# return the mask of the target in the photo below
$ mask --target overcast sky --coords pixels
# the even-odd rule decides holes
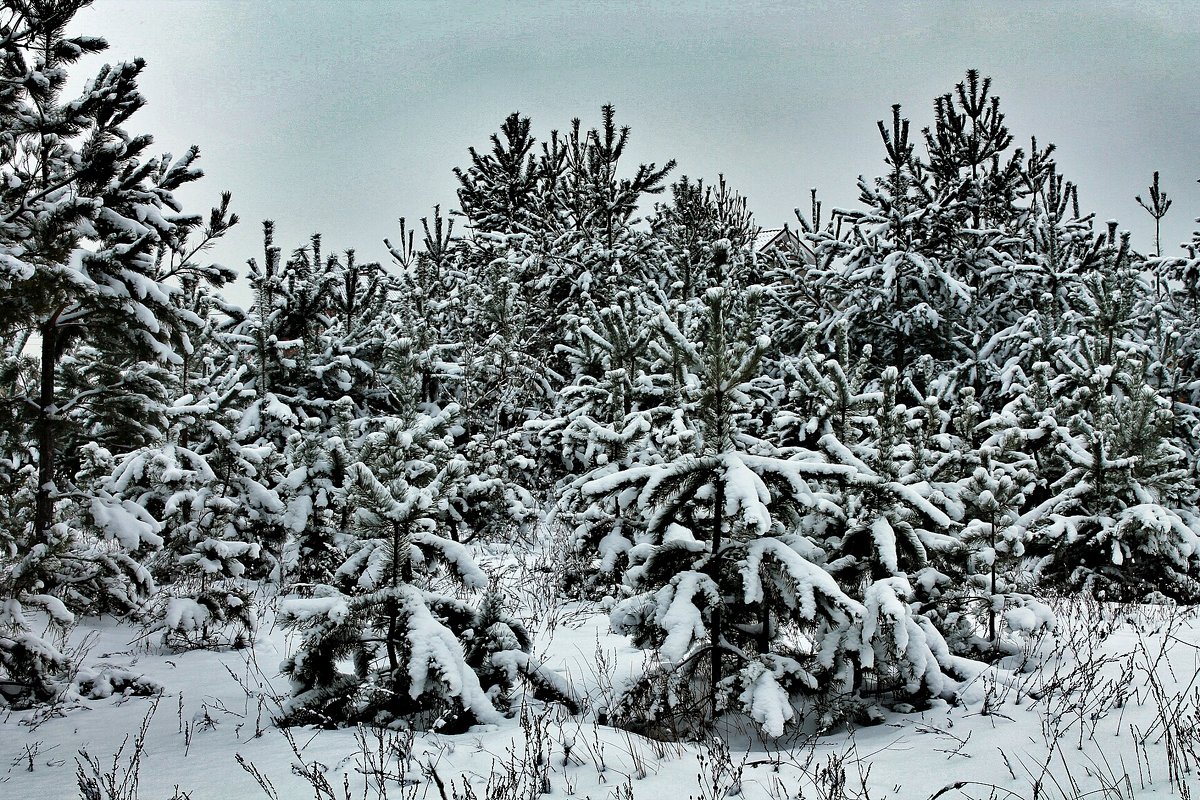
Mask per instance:
[[[77,18],[75,29],[109,39],[108,61],[144,56],[149,65],[141,86],[150,103],[128,127],[154,134],[161,151],[199,144],[207,177],[184,197],[193,210],[204,210],[227,188],[244,223],[213,253],[216,260],[239,269],[261,250],[260,221],[274,218],[286,252],[321,231],[329,249],[356,248],[364,258],[385,260],[384,236],[396,237],[398,216],[414,219],[455,202],[453,166],[466,166],[468,146],[483,148],[508,112],[530,115],[541,136],[579,116],[586,126],[598,123],[601,104],[615,103],[619,122],[632,126],[630,161],[679,161],[677,173],[714,180],[720,172],[746,196],[763,227],[783,225],[815,186],[828,206],[855,204],[855,177],[880,173],[883,153],[875,125],[898,102],[917,129],[929,124],[933,97],[951,90],[970,66],[990,75],[1017,141],[1055,142],[1064,174],[1079,184],[1082,206],[1131,230],[1143,250],[1152,249],[1152,223],[1132,198],[1145,190],[1155,169],[1175,204],[1164,222],[1164,252],[1189,239],[1200,208],[1200,34],[1195,1],[1076,2],[696,3],[432,3],[187,0],[100,0]]]

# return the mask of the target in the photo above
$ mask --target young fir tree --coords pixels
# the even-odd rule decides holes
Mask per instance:
[[[919,703],[933,696],[948,696],[957,688],[957,680],[973,670],[952,656],[935,609],[952,582],[952,564],[961,544],[955,535],[962,513],[954,477],[962,455],[959,443],[945,433],[948,419],[932,396],[912,410],[898,401],[900,379],[896,370],[888,367],[859,402],[851,424],[846,425],[837,417],[814,426],[828,431],[817,442],[831,463],[849,468],[851,473],[838,479],[833,501],[841,513],[831,520],[819,541],[828,554],[827,568],[851,598],[860,599],[865,607],[862,630],[872,649],[855,665],[854,689],[897,693]],[[841,371],[827,368],[828,395],[847,395]],[[907,395],[919,396],[919,389],[909,381]]]
[[[694,423],[700,426],[696,451],[662,463],[636,464],[598,476],[582,486],[583,497],[616,496],[623,516],[640,517],[646,533],[632,550],[626,577],[629,595],[612,610],[613,630],[632,635],[636,645],[655,647],[672,671],[670,684],[676,687],[702,681],[706,707],[702,713],[710,722],[727,704],[744,707],[772,735],[782,735],[784,724],[792,715],[788,694],[805,684],[815,689],[814,665],[785,652],[771,652],[781,628],[790,624],[819,626],[824,619],[843,621],[853,617],[848,601],[817,562],[820,550],[798,531],[800,519],[821,501],[806,479],[824,468],[748,451],[739,424],[754,407],[754,382],[769,341],[764,337],[747,341],[732,337],[735,297],[715,286],[703,298],[706,313],[702,329],[693,340],[660,308],[655,322],[692,388]],[[670,689],[651,699],[650,716],[670,713]],[[628,702],[633,708],[643,699],[636,691]],[[723,246],[717,256],[729,258]]]
[[[452,452],[450,430],[456,407],[432,415],[418,414],[409,422],[383,418],[366,438],[348,475],[355,536],[331,583],[312,586],[311,597],[288,599],[282,608],[286,620],[303,634],[297,653],[284,662],[282,670],[292,681],[292,696],[284,706],[286,722],[335,724],[369,722],[386,725],[403,719],[426,728],[460,730],[474,722],[497,722],[505,694],[522,675],[560,698],[570,699],[569,689],[530,659],[530,639],[520,624],[502,612],[493,596],[477,606],[441,591],[444,578],[451,577],[467,590],[485,590],[488,581],[463,546],[446,537],[443,513],[448,499],[460,491],[464,464]]]
[[[489,444],[543,415],[553,405],[555,389],[565,380],[551,356],[556,320],[536,305],[522,278],[528,255],[505,239],[476,237],[463,254],[465,278],[461,287],[462,329],[461,377],[458,382],[457,397],[463,407],[463,424],[468,436],[482,435]]]
[[[555,416],[537,426],[540,445],[556,456],[561,483],[554,519],[572,527],[574,559],[563,581],[568,592],[607,593],[615,589],[626,569],[628,554],[644,532],[640,519],[623,514],[616,497],[593,498],[582,495],[582,486],[606,472],[618,472],[634,464],[662,460],[666,451],[648,435],[656,426],[660,433],[670,424],[671,410],[663,404],[653,380],[653,349],[663,347],[653,321],[656,308],[638,301],[634,294],[622,294],[607,308],[589,306],[588,313],[573,325],[571,340],[563,346],[575,378],[561,390]]]
[[[205,456],[181,445],[177,426],[164,442],[132,452],[113,465],[102,485],[105,492],[146,511],[159,524],[164,546],[149,562],[148,567],[164,590],[155,597],[148,612],[151,631],[161,631],[165,644],[181,647],[208,647],[234,642],[243,644],[254,631],[256,623],[249,590],[240,580],[259,557],[259,544],[231,538],[237,530],[222,524],[233,510],[229,499],[221,495],[219,479]]]
[[[633,293],[621,293],[610,305],[602,307],[592,303],[587,304],[584,314],[572,322],[569,339],[559,347],[570,365],[572,381],[559,390],[559,405],[550,419],[538,425],[542,446],[557,453],[560,460],[560,473],[573,474],[605,457],[596,450],[590,431],[593,422],[621,426],[626,416],[647,406],[642,379],[648,369],[647,347],[654,331],[646,321],[645,307],[637,302]]]
[[[464,267],[469,342],[483,351],[469,361],[491,366],[491,376],[529,394],[519,411],[528,419],[548,411],[544,382],[548,379],[552,390],[568,380],[568,366],[556,346],[567,338],[567,329],[591,301],[602,308],[628,287],[652,284],[658,259],[655,239],[636,226],[638,204],[664,189],[663,181],[674,165],[639,164],[631,177],[621,176],[630,130],[616,125],[613,106],[603,107],[601,126],[585,131],[575,119],[567,135],[553,134],[536,155],[528,121],[513,114],[507,121],[489,156],[472,150],[473,166],[459,172],[461,205],[474,234],[458,243]]]
[[[1161,235],[1161,222],[1172,205],[1171,199],[1161,190],[1159,180],[1159,171],[1154,171],[1152,183],[1148,190],[1149,201],[1144,200],[1140,195],[1135,198],[1139,205],[1151,215],[1155,222],[1155,258],[1162,258]]]
[[[399,273],[394,282],[395,293],[377,315],[391,314],[397,328],[385,346],[382,362],[392,368],[390,372],[384,371],[381,382],[387,386],[396,413],[409,413],[414,410],[403,405],[439,404],[456,398],[463,378],[461,356],[464,332],[462,295],[457,286],[461,277],[456,262],[453,220],[443,218],[440,207],[435,206],[432,220],[421,218],[423,236],[421,249],[414,248],[415,231],[407,228],[405,218],[400,219],[400,244],[384,239]]]
[[[1063,354],[1058,381],[1062,388],[1055,406],[1057,450],[1063,461],[1048,486],[1051,495],[1021,520],[1035,529],[1035,551],[1044,555],[1039,572],[1074,589],[1082,589],[1116,599],[1168,598],[1191,603],[1200,595],[1200,517],[1197,512],[1194,484],[1189,480],[1185,451],[1174,441],[1171,405],[1143,380],[1141,364],[1122,351],[1103,358],[1106,342],[1085,334],[1073,350]]]
[[[946,622],[936,613],[956,574],[951,568],[961,549],[953,535],[962,518],[961,493],[955,482],[967,448],[949,431],[950,415],[942,411],[936,398],[927,396],[918,408],[909,409],[897,403],[899,376],[891,368],[878,378],[871,378],[869,351],[851,357],[847,323],[837,325],[833,353],[820,353],[811,334],[801,352],[783,358],[780,365],[788,391],[770,426],[781,442],[824,452],[830,463],[844,467],[825,484],[838,513],[827,515],[813,536],[826,552],[825,566],[850,596],[862,600],[866,614],[862,623],[879,654],[858,662],[853,677],[854,687],[863,688],[870,673],[877,687],[899,686],[917,699],[949,691],[955,682],[948,677],[963,671],[941,639]],[[919,396],[918,388],[909,381],[908,395]],[[921,643],[906,649],[897,642]]]
[[[329,583],[341,559],[341,546],[349,525],[349,472],[353,464],[353,440],[350,398],[345,398],[335,409],[335,424],[327,427],[315,416],[304,420],[298,431],[289,437],[285,451],[288,474],[281,487],[288,499],[283,521],[291,536],[285,552],[285,570],[298,582]]]
[[[1023,149],[1015,149],[997,96],[991,93],[991,80],[970,69],[964,81],[934,102],[934,124],[923,131],[932,199],[930,255],[939,259],[969,289],[965,304],[952,309],[941,332],[951,353],[946,367],[955,382],[985,397],[996,367],[983,353],[995,334],[1019,318],[1021,286],[1013,273],[1025,259],[1021,258],[1024,230],[1035,190],[1053,148],[1040,151],[1034,141],[1029,157]]]
[[[552,246],[544,250],[542,273],[534,285],[550,315],[563,320],[579,313],[583,304],[590,300],[607,305],[622,289],[654,283],[646,268],[657,269],[659,262],[653,240],[636,227],[638,206],[664,190],[666,177],[676,166],[673,160],[660,167],[655,164],[639,164],[631,177],[622,177],[622,163],[630,136],[630,128],[615,123],[615,107],[606,104],[601,110],[601,126],[583,132],[579,120],[573,120],[570,131],[559,143],[553,135],[545,159],[551,163],[561,160],[565,168],[549,190],[559,221]]]
[[[720,176],[716,187],[704,185],[702,180],[690,181],[686,175],[671,185],[671,202],[658,206],[650,222],[655,237],[661,242],[667,260],[656,277],[661,291],[668,296],[686,301],[701,296],[709,286],[718,285],[723,276],[713,270],[713,248],[716,242],[726,239],[736,250],[751,247],[758,229],[748,208],[746,199],[727,185],[724,176]]]
[[[815,197],[812,222],[800,219],[817,259],[799,284],[776,280],[777,315],[795,331],[811,318],[828,337],[839,322],[848,321],[855,346],[871,345],[876,366],[895,366],[900,372],[903,399],[912,403],[931,393],[948,400],[960,386],[972,388],[989,413],[1002,405],[997,376],[1013,354],[1013,335],[1026,315],[1038,309],[1051,315],[1069,307],[1069,296],[1092,247],[1091,217],[1080,217],[1076,189],[1058,175],[1051,147],[1014,148],[1004,115],[988,79],[971,70],[961,84],[935,101],[933,125],[923,130],[925,153],[919,153],[909,123],[895,106],[891,126],[879,123],[889,172],[871,182],[860,179],[862,210],[836,212],[822,229]],[[909,380],[918,389],[913,397],[905,393]],[[783,328],[781,333],[789,343],[794,338]]]
[[[490,297],[478,285],[455,288],[457,269],[452,223],[447,223],[435,206],[433,220],[422,218],[423,249],[414,249],[415,232],[408,231],[401,218],[401,245],[387,243],[400,272],[393,295],[385,309],[392,322],[379,373],[391,399],[393,412],[401,416],[454,402],[464,409],[456,430],[456,444],[466,470],[461,492],[451,499],[447,511],[451,537],[458,541],[503,539],[526,534],[538,514],[538,503],[525,487],[536,484],[529,457],[537,456],[516,424],[553,395],[551,386],[537,374],[529,354],[509,348],[511,334],[524,342],[524,324],[510,325],[505,313],[522,307],[504,286],[500,292],[508,302],[499,317],[492,317],[494,295]],[[504,323],[483,343],[472,340],[473,334],[503,319]],[[525,404],[524,413],[515,409]],[[483,312],[479,319],[470,315]]]
[[[354,250],[347,250],[342,257],[330,254],[322,268],[331,284],[320,300],[324,305],[321,355],[313,361],[318,383],[317,394],[335,405],[350,400],[357,416],[367,416],[390,409],[395,399],[390,395],[386,377],[380,373],[388,340],[394,337],[397,321],[391,315],[390,302],[398,284],[394,275],[377,262],[360,263]],[[328,424],[338,413],[330,409],[322,415]],[[313,237],[314,259],[319,257],[319,237]]]
[[[953,359],[954,322],[971,301],[972,289],[937,252],[940,234],[936,218],[930,211],[933,199],[929,172],[917,156],[908,120],[901,117],[899,106],[894,106],[890,130],[881,120],[878,127],[886,150],[887,174],[870,182],[860,178],[859,190],[866,211],[840,212],[838,222],[818,236],[817,249],[824,257],[837,259],[825,272],[829,281],[826,301],[838,311],[826,323],[830,324],[841,318],[849,319],[852,336],[859,347],[869,344],[878,365],[894,367],[904,376],[921,355],[929,355],[942,364]],[[837,242],[821,242],[821,238],[837,237]]]
[[[328,311],[338,285],[337,262],[322,263],[319,236],[285,263],[274,238],[274,223],[264,222],[264,256],[262,262],[250,258],[248,279],[254,291],[254,302],[249,309],[225,307],[231,318],[223,326],[222,337],[228,357],[219,394],[231,403],[221,407],[236,418],[236,422],[217,434],[227,452],[235,461],[249,454],[258,463],[253,482],[265,488],[272,500],[283,504],[284,511],[260,515],[251,529],[275,580],[286,581],[289,567],[295,566],[290,537],[308,526],[312,500],[309,488],[301,486],[307,465],[289,462],[289,442],[293,456],[301,451],[305,436],[316,436],[320,447],[332,432],[335,405],[350,389],[351,379],[343,366],[350,358],[338,359],[328,332],[332,324]]]
[[[1005,630],[1026,632],[1053,625],[1054,619],[1048,608],[1033,597],[1016,577],[1030,535],[1017,522],[1035,484],[1032,459],[1006,445],[1003,434],[999,444],[980,444],[962,472],[957,500],[963,504],[963,526],[958,535],[963,545],[962,558],[951,573],[956,583],[938,599],[938,609],[942,616],[938,623],[955,650],[965,654],[996,657],[1014,652],[1016,647],[1005,635]]]
[[[1063,268],[1073,279],[1060,301],[1047,296],[1047,307],[1064,306],[1058,314],[1033,314],[1018,330],[1016,350],[1004,377],[1010,401],[988,426],[1034,460],[1036,482],[1015,526],[1030,533],[1029,552],[1041,557],[1041,575],[1076,589],[1082,588],[1112,596],[1137,599],[1156,592],[1177,599],[1194,596],[1195,506],[1185,448],[1181,447],[1172,401],[1147,378],[1162,371],[1154,368],[1151,328],[1158,318],[1148,303],[1153,291],[1142,266],[1112,222],[1108,231],[1085,245],[1066,251],[1074,257]]]
[[[244,643],[254,632],[256,620],[247,578],[265,572],[257,531],[263,521],[282,518],[285,508],[277,495],[259,482],[261,454],[241,450],[228,426],[231,416],[239,418],[243,400],[238,371],[227,374],[223,368],[236,363],[230,338],[220,327],[222,301],[202,283],[188,276],[186,269],[237,220],[229,214],[227,194],[205,223],[198,222],[164,248],[159,260],[185,276],[176,302],[199,320],[181,363],[175,366],[177,399],[161,411],[169,427],[159,439],[112,461],[113,467],[101,482],[102,489],[123,502],[133,502],[161,523],[163,546],[146,565],[162,589],[142,609],[151,630],[161,631],[166,644],[181,647],[205,647]]]
[[[796,446],[784,447],[763,437],[779,396],[778,383],[761,372],[770,339],[753,335],[761,291],[738,293],[711,287],[693,317],[658,307],[654,319],[662,344],[651,344],[661,368],[677,380],[685,421],[696,432],[686,449],[598,470],[580,488],[581,497],[615,502],[616,516],[635,520],[640,532],[628,548],[624,596],[611,613],[614,630],[632,635],[636,644],[656,648],[667,669],[663,682],[645,681],[626,696],[617,712],[643,719],[699,712],[701,724],[730,709],[749,714],[770,735],[778,736],[795,716],[794,695],[808,694],[826,698],[854,690],[859,667],[891,669],[899,664],[913,691],[947,691],[953,682],[944,678],[939,660],[950,660],[938,633],[914,618],[903,601],[912,591],[897,581],[874,584],[861,601],[849,596],[826,569],[827,555],[816,539],[843,516],[833,489],[839,479],[860,480],[858,465],[833,463],[822,454]],[[673,707],[689,688],[700,697],[698,708],[686,710]],[[717,257],[744,263],[745,253],[730,253],[726,242],[717,246]]]
[[[858,466],[861,472],[883,479],[864,486],[855,482],[847,484],[845,493],[846,525],[830,541],[833,559],[829,569],[846,585],[855,588],[885,577],[904,575],[929,566],[929,556],[919,528],[919,522],[891,488],[907,480],[903,451],[908,447],[906,407],[897,404],[898,373],[890,367],[881,377],[877,405],[861,438],[846,441],[827,434],[819,443],[836,461]]]
[[[1147,367],[1161,392],[1172,400],[1181,438],[1187,442],[1192,461],[1193,474],[1199,475],[1196,455],[1200,450],[1200,326],[1200,231],[1196,231],[1191,242],[1184,245],[1185,255],[1152,259],[1147,263],[1153,273],[1159,301],[1153,309],[1155,323],[1154,354]],[[1159,208],[1164,202],[1165,195],[1159,195]]]

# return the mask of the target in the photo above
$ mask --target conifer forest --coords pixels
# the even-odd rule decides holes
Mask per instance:
[[[625,154],[632,133],[613,106],[580,109],[582,120],[481,120],[477,146],[443,169],[458,203],[400,221],[381,264],[311,239],[281,242],[273,223],[245,220],[213,174],[214,209],[184,207],[180,189],[202,178],[198,148],[163,156],[141,124],[140,59],[77,75],[79,61],[107,49],[104,39],[67,31],[84,0],[4,0],[0,27],[0,796],[97,800],[255,798],[494,800],[549,798],[1200,798],[1200,232],[1184,247],[1136,238],[1088,210],[1086,194],[1003,104],[1004,77],[967,70],[927,107],[879,109],[877,174],[857,179],[857,203],[838,209],[805,192],[793,219],[763,221],[726,179],[693,180],[669,156],[638,164]],[[212,262],[210,248],[236,226],[261,226],[262,247],[233,268]],[[1166,188],[1199,176],[1155,174],[1129,190],[1157,225],[1173,204]]]

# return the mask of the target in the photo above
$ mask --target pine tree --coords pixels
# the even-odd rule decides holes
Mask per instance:
[[[491,153],[482,154],[473,147],[469,149],[472,165],[466,169],[456,168],[454,172],[460,184],[458,195],[462,212],[473,228],[481,233],[511,233],[537,225],[545,217],[539,206],[538,183],[554,182],[561,167],[548,157],[538,162],[534,152],[535,140],[531,133],[531,120],[514,112],[507,117],[499,132],[491,136]]]
[[[1145,201],[1140,195],[1135,198],[1139,205],[1149,213],[1155,222],[1155,257],[1162,258],[1161,235],[1161,221],[1169,210],[1172,202],[1165,192],[1161,191],[1159,180],[1159,171],[1154,171],[1152,183],[1148,190],[1149,202]]]
[[[611,497],[599,501],[580,495],[582,486],[601,471],[616,471],[629,466],[650,450],[645,444],[655,399],[646,389],[650,365],[648,348],[656,333],[648,318],[651,311],[631,294],[621,294],[614,303],[601,309],[590,303],[585,314],[573,324],[569,341],[562,346],[575,378],[559,392],[559,402],[554,414],[546,421],[535,423],[539,445],[555,468],[549,475],[563,483],[554,519],[566,522],[574,530],[574,549],[582,558],[563,581],[570,591],[605,591],[614,587],[625,568],[624,558],[641,534],[636,519],[625,519]]]
[[[695,424],[700,425],[696,451],[656,464],[637,464],[597,477],[582,487],[584,497],[617,496],[623,515],[641,516],[647,536],[632,549],[626,580],[631,594],[611,612],[614,630],[632,635],[636,644],[655,647],[686,684],[707,666],[707,717],[712,719],[737,686],[743,704],[772,735],[780,735],[791,708],[753,703],[754,688],[764,697],[816,682],[798,659],[770,652],[780,624],[818,624],[822,618],[851,617],[847,599],[815,560],[820,550],[796,530],[800,519],[821,497],[807,485],[805,464],[746,451],[738,423],[753,406],[754,382],[769,339],[730,339],[735,299],[722,288],[710,288],[703,297],[705,316],[699,342],[688,337],[661,307],[656,320],[667,348],[671,348],[692,380]],[[728,677],[724,666],[735,654],[743,658],[757,647],[758,656]],[[791,598],[788,607],[776,608],[778,598]]]
[[[990,80],[972,69],[954,91],[935,99],[933,124],[923,130],[925,154],[919,153],[909,122],[895,105],[890,126],[879,122],[889,172],[873,181],[859,180],[861,210],[837,210],[823,229],[814,195],[812,222],[799,218],[817,258],[801,286],[789,285],[782,274],[775,278],[777,315],[793,332],[782,334],[790,343],[808,321],[817,323],[827,339],[844,320],[857,347],[870,344],[877,367],[896,366],[903,384],[911,380],[917,391],[908,403],[935,392],[947,401],[959,387],[971,387],[989,412],[999,407],[997,378],[1012,355],[1013,336],[1026,315],[1036,310],[1053,315],[1069,307],[1074,284],[1096,262],[1090,216],[1080,216],[1076,188],[1059,175],[1053,158],[1054,146],[1016,148]]]
[[[398,246],[384,240],[400,272],[395,281],[395,295],[376,315],[392,314],[397,328],[384,348],[383,362],[391,368],[382,380],[390,389],[393,413],[408,414],[423,404],[438,404],[463,399],[459,394],[463,380],[462,350],[464,337],[462,292],[457,285],[461,276],[457,268],[453,220],[444,219],[439,207],[434,207],[433,221],[422,217],[423,240],[421,250],[414,249],[415,231],[407,228],[405,218],[400,218],[400,242]]]
[[[349,474],[354,462],[351,452],[353,441],[350,399],[346,397],[337,410],[336,424],[326,428],[319,419],[312,417],[305,420],[298,431],[290,436],[284,453],[289,473],[282,486],[288,498],[284,524],[291,535],[285,558],[287,571],[296,581],[329,583],[340,561],[342,537],[349,532]]]
[[[345,545],[346,556],[330,583],[312,586],[312,597],[286,600],[282,612],[291,625],[304,633],[298,653],[285,661],[282,669],[292,680],[292,696],[283,709],[289,723],[335,723],[370,722],[386,725],[403,718],[429,728],[457,730],[475,722],[497,722],[503,695],[521,675],[570,703],[570,691],[529,657],[530,639],[520,623],[502,612],[493,597],[477,606],[437,590],[439,569],[444,569],[466,589],[484,590],[488,580],[463,546],[446,537],[446,501],[460,490],[465,464],[452,453],[449,429],[458,409],[451,407],[433,416],[418,414],[411,422],[383,418],[366,438],[347,476],[356,538]],[[351,659],[354,672],[346,672],[339,662]]]
[[[656,241],[636,226],[638,204],[661,191],[673,165],[640,164],[631,177],[621,177],[621,164],[629,139],[629,128],[617,127],[613,106],[604,106],[600,127],[585,131],[577,118],[564,137],[555,132],[535,156],[529,120],[510,115],[488,156],[471,150],[473,166],[457,172],[461,184],[460,201],[473,233],[459,243],[465,277],[464,320],[470,351],[468,369],[478,364],[482,385],[471,392],[490,406],[500,404],[500,421],[521,415],[521,422],[547,412],[553,391],[568,380],[568,366],[555,346],[566,339],[571,321],[580,317],[589,302],[604,308],[623,290],[653,283],[652,266],[657,264]],[[497,381],[514,387],[508,393],[493,388]],[[470,417],[478,400],[463,405]]]
[[[831,571],[850,587],[870,581],[913,573],[933,565],[935,553],[955,546],[949,534],[954,522],[940,506],[946,496],[939,486],[939,475],[954,455],[953,451],[936,453],[926,426],[937,428],[938,409],[935,400],[921,408],[921,415],[898,402],[900,380],[896,370],[888,367],[879,378],[876,404],[856,438],[845,440],[830,432],[818,442],[832,462],[855,469],[855,479],[844,484],[845,527],[831,540]]]
[[[81,403],[100,400],[113,413],[149,401],[135,416],[153,422],[164,398],[158,387],[162,373],[150,365],[178,365],[194,321],[176,301],[183,276],[220,283],[227,272],[156,257],[200,223],[197,217],[184,214],[172,192],[201,176],[194,146],[181,157],[148,158],[151,136],[129,134],[123,127],[145,102],[136,85],[145,64],[139,60],[102,67],[76,100],[62,99],[69,67],[84,55],[105,50],[104,40],[87,36],[66,37],[64,31],[83,1],[12,4],[6,11],[0,108],[2,188],[0,200],[0,331],[9,360],[30,345],[39,351],[36,380],[21,386],[20,409],[34,410],[14,427],[26,443],[20,449],[17,499],[32,499],[32,513],[19,509],[7,520],[14,545],[0,575],[0,592],[8,602],[5,653],[20,652],[32,660],[18,671],[35,679],[12,679],[17,692],[41,696],[64,659],[48,643],[30,634],[21,610],[22,604],[53,606],[52,619],[69,619],[68,605],[79,611],[130,605],[149,584],[137,558],[162,543],[155,523],[143,510],[114,500],[93,487],[106,456],[96,448],[94,461],[63,459],[72,442],[65,433]],[[86,421],[110,432],[115,414]],[[118,547],[92,546],[89,533],[114,540]],[[157,425],[139,434],[148,437],[163,431]],[[123,375],[99,365],[124,365]]]
[[[1118,599],[1170,598],[1191,603],[1200,595],[1200,519],[1183,449],[1171,437],[1173,422],[1170,404],[1142,379],[1140,364],[1122,351],[1103,359],[1106,341],[1084,336],[1075,350],[1065,355],[1060,370],[1065,389],[1056,406],[1058,450],[1064,462],[1061,473],[1052,473],[1051,496],[1025,515],[1025,525],[1035,525],[1038,552],[1046,552],[1040,571],[1076,589],[1082,589]]]
[[[1196,231],[1191,242],[1184,245],[1185,255],[1151,259],[1148,264],[1154,276],[1159,302],[1153,310],[1156,336],[1154,357],[1148,368],[1156,373],[1154,382],[1173,402],[1180,435],[1188,442],[1195,470],[1196,455],[1200,450],[1200,358],[1200,293],[1200,231]],[[1161,208],[1166,202],[1164,194],[1157,201],[1151,200]]]
[[[857,342],[871,345],[878,364],[896,367],[903,375],[920,355],[926,354],[943,363],[952,360],[953,321],[971,301],[971,289],[936,252],[940,232],[930,211],[932,192],[929,173],[916,155],[908,120],[901,117],[899,106],[894,106],[891,128],[879,122],[889,173],[871,183],[860,178],[860,200],[868,210],[841,214],[850,227],[839,247],[841,262],[837,304],[849,320]]]
[[[240,580],[259,557],[259,544],[236,539],[237,529],[225,522],[235,509],[221,491],[219,478],[203,455],[181,445],[177,426],[163,442],[137,450],[110,466],[102,487],[108,497],[144,510],[158,525],[164,544],[147,565],[156,581],[167,588],[155,596],[150,609],[140,609],[147,617],[151,631],[162,631],[164,644],[182,647],[209,647],[233,642],[244,643],[257,626],[249,590]]]
[[[854,476],[855,469],[799,447],[783,448],[761,437],[779,396],[778,383],[761,372],[770,339],[753,334],[762,292],[754,289],[740,294],[716,287],[707,290],[694,317],[659,305],[652,320],[662,340],[650,343],[663,369],[677,380],[684,418],[696,435],[684,449],[613,466],[601,466],[578,488],[582,499],[615,504],[611,518],[636,520],[638,533],[626,549],[625,596],[612,611],[613,630],[630,634],[637,645],[656,648],[668,670],[658,684],[654,675],[627,694],[618,710],[635,719],[678,716],[673,702],[695,693],[700,722],[733,708],[749,714],[769,735],[778,736],[795,713],[790,700],[796,693],[825,696],[853,689],[853,664],[872,660],[876,644],[888,637],[865,626],[867,607],[847,595],[826,569],[826,553],[812,537],[840,514],[827,483]],[[715,248],[719,267],[733,273],[745,263],[745,252],[732,252],[725,241]],[[814,646],[795,648],[793,633]]]
[[[691,182],[686,175],[671,185],[671,202],[659,206],[650,222],[655,237],[662,242],[667,260],[658,277],[659,288],[671,297],[686,301],[703,295],[706,289],[717,284],[724,276],[713,272],[713,248],[716,242],[726,240],[734,249],[745,249],[751,246],[758,230],[748,209],[746,199],[727,185],[724,176],[720,176],[716,187],[704,185],[702,180]]]
[[[1004,629],[1030,631],[1053,625],[1053,617],[1017,578],[1030,533],[1017,523],[1035,486],[1034,461],[1014,448],[1015,437],[1003,432],[995,443],[978,444],[961,470],[957,499],[963,506],[963,526],[958,535],[963,545],[961,560],[950,572],[955,582],[937,600],[942,617],[937,623],[955,649],[971,655],[995,656],[1012,651],[1004,640]]]

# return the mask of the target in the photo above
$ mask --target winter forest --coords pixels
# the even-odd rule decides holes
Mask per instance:
[[[104,39],[65,32],[84,0],[4,0],[0,35],[0,794],[38,798],[540,798],[958,798],[1193,797],[1200,781],[1200,246],[1141,241],[1089,212],[1085,191],[1057,168],[1054,151],[1004,115],[1003,83],[971,70],[923,109],[880,109],[878,174],[858,179],[856,205],[830,209],[814,189],[784,229],[765,230],[736,186],[690,178],[672,159],[630,164],[630,132],[612,106],[580,110],[584,120],[495,119],[451,174],[458,205],[400,222],[382,265],[308,241],[278,241],[272,221],[262,222],[262,248],[236,269],[211,262],[208,249],[241,220],[228,192],[214,209],[183,208],[176,191],[202,177],[198,148],[163,156],[139,125],[141,60],[105,65],[77,95],[64,89],[79,59],[107,48]],[[1172,206],[1158,172],[1130,191],[1157,224]],[[227,294],[238,280],[253,292],[247,304]]]

